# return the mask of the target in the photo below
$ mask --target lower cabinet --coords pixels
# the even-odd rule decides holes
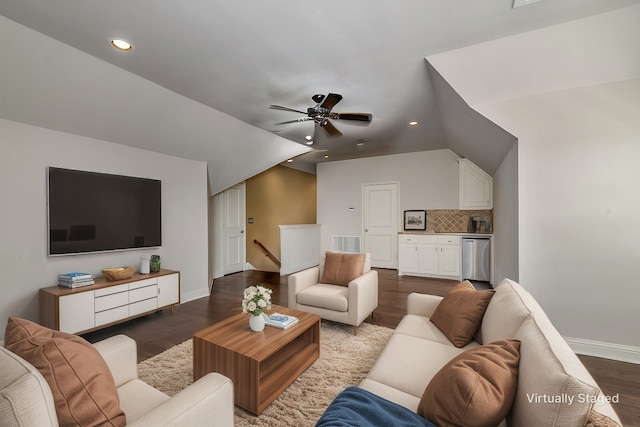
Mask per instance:
[[[160,273],[155,273],[144,275],[136,274],[130,279],[109,282],[102,278],[96,278],[95,285],[73,289],[69,289],[57,286],[40,289],[40,323],[50,328],[70,333],[81,333],[118,323],[178,304],[180,300],[180,283],[179,272],[161,269]]]
[[[450,235],[435,235],[401,234],[399,237],[399,274],[404,275],[408,274],[418,276],[447,278],[456,280],[460,280],[461,276],[461,240],[460,236]]]
[[[67,295],[59,299],[58,310],[62,314],[59,318],[58,325],[47,324],[46,326],[63,331],[68,332],[76,330],[86,330],[91,329],[95,326],[94,313],[95,315],[94,304],[94,299],[93,292],[85,292],[75,294]],[[42,323],[42,314],[40,314],[40,320]],[[42,306],[39,310],[42,312]]]
[[[174,275],[168,275],[166,276],[161,276],[157,278],[157,285],[158,289],[157,300],[158,307],[164,307],[175,304],[180,299],[179,295],[180,291],[179,286],[179,279]]]

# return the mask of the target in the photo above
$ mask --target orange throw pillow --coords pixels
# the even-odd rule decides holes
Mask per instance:
[[[327,252],[325,257],[325,261],[323,273],[320,283],[348,286],[349,282],[362,275],[365,261],[365,253],[355,254],[351,254]]]
[[[515,398],[518,377],[520,340],[502,340],[468,350],[453,359],[438,371],[425,389],[418,407],[418,414],[441,427],[456,426],[474,427],[498,425],[507,415]]]
[[[120,407],[118,394],[113,377],[106,363],[95,347],[80,337],[62,332],[49,329],[28,320],[10,317],[7,324],[5,335],[5,347],[30,363],[43,375],[50,387],[54,398],[59,425],[104,426],[120,427],[126,424],[125,415]]]
[[[456,347],[462,347],[466,345],[470,342],[477,331],[485,311],[495,291],[493,290],[477,291],[469,281],[465,281],[460,283],[448,292],[436,308],[430,319],[445,335]]]

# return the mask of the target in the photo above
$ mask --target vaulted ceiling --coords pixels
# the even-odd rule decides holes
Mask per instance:
[[[516,138],[473,111],[425,57],[640,3],[636,0],[545,0],[514,9],[512,0],[347,1],[329,0],[318,2],[283,0],[256,2],[229,0],[180,2],[175,0],[97,1],[65,0],[3,0],[0,4],[1,15],[92,56],[257,129],[236,147],[244,157],[265,156],[257,144],[265,144],[275,164],[294,156],[306,166],[318,162],[447,148],[474,161],[493,174]],[[154,129],[135,125],[139,112],[131,108],[129,122],[117,132],[104,130],[106,120],[90,119],[59,129],[148,149],[151,137],[160,142],[170,133],[172,139],[155,145],[150,149],[213,163],[217,171],[226,166],[219,161],[220,156],[234,157],[228,138],[185,138],[189,126],[177,132],[166,112],[157,115]],[[343,136],[329,137],[311,121],[276,125],[302,116],[298,113],[268,109],[272,103],[303,111],[314,105],[312,94],[341,93],[344,98],[333,110],[341,112],[369,112],[374,118],[368,125],[340,120],[333,121]],[[62,121],[40,119],[33,104],[21,114],[5,104],[3,115],[11,119],[53,128]],[[129,52],[115,51],[108,41],[115,36],[131,41],[135,48]],[[153,117],[156,99],[133,100],[147,103],[143,124]],[[127,107],[121,101],[104,97],[105,109],[120,110]],[[314,135],[313,151],[305,143],[305,135]],[[91,80],[92,76],[75,76],[73,67],[67,72],[75,78]],[[469,63],[464,71],[473,75],[475,63]],[[109,85],[108,81],[92,81],[96,85]],[[12,40],[2,40],[7,50]],[[232,168],[240,167],[235,161],[230,162]],[[230,184],[223,179],[218,186]]]

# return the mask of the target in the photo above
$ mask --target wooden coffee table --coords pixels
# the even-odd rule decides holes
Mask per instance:
[[[240,313],[195,333],[193,337],[193,376],[195,381],[209,372],[219,372],[232,380],[234,385],[234,400],[236,405],[254,414],[258,415],[319,357],[320,349],[320,316],[280,306],[273,306],[269,311],[297,317],[300,321],[286,330],[268,326],[261,332],[252,332],[249,327],[249,314]]]

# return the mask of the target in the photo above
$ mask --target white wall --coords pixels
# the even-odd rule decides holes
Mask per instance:
[[[626,81],[544,94],[480,107],[482,112],[519,138],[519,271],[521,283],[533,293],[562,334],[570,341],[578,342],[582,351],[596,353],[598,348],[616,353],[619,358],[640,362],[640,336],[636,328],[640,322],[638,272],[640,229],[637,225],[640,206],[640,78]]]
[[[494,236],[492,242],[493,258],[492,282],[496,285],[506,278],[518,281],[519,277],[518,267],[519,261],[518,245],[519,241],[518,206],[518,144],[516,143],[509,152],[493,177],[494,223]]]
[[[321,226],[317,224],[296,224],[294,225],[279,225],[280,231],[281,257],[281,262],[280,275],[287,275],[308,268],[318,265],[320,261],[320,250]]]
[[[163,268],[179,270],[181,274],[181,298],[183,302],[207,295],[208,248],[207,243],[207,176],[206,163],[174,157],[103,141],[26,125],[0,118],[0,271],[2,275],[0,282],[0,325],[4,325],[8,316],[18,316],[38,321],[38,289],[56,284],[58,273],[77,270],[98,274],[102,268],[131,265],[138,268],[141,255],[160,254]],[[158,179],[162,180],[162,222],[163,244],[161,248],[107,253],[54,257],[47,257],[46,184],[46,166],[53,166]],[[4,335],[4,327],[0,327],[0,334]]]
[[[0,117],[36,126],[95,138],[209,163],[210,194],[215,194],[296,155],[309,151],[307,147],[242,122],[226,114],[178,94],[113,65],[0,16],[0,39],[8,42],[0,44],[1,71],[0,86]],[[142,53],[133,51],[133,58]],[[249,162],[245,153],[251,153]]]
[[[399,211],[414,209],[457,209],[459,204],[458,195],[458,170],[457,155],[448,149],[332,162],[317,164],[317,223],[322,225],[322,252],[331,248],[331,235],[355,235],[362,236],[362,185],[368,183],[399,182]],[[347,208],[356,208],[353,212]],[[402,222],[402,214],[398,219]],[[398,230],[402,230],[401,223]]]
[[[524,97],[538,93],[561,90],[608,82],[625,80],[637,77],[640,69],[640,50],[637,45],[640,38],[640,4],[584,18],[531,31],[451,51],[429,56],[428,60],[436,69],[473,108],[477,105]],[[469,73],[469,64],[473,64],[473,72]]]
[[[224,206],[223,191],[209,197],[209,252],[210,250],[209,267],[210,280],[224,276],[224,235],[223,212]]]
[[[640,159],[640,50],[637,45],[640,34],[640,4],[432,56],[427,59],[447,81],[473,108],[518,138],[518,279],[538,300],[560,332],[578,352],[640,363],[640,335],[634,330],[640,319],[640,287],[635,284],[640,249],[637,245],[640,229],[634,224],[640,213],[640,173],[637,166]],[[512,160],[506,160],[502,167],[513,168]],[[469,62],[474,64],[474,73],[467,72]],[[511,192],[504,187],[499,193],[507,195]]]

